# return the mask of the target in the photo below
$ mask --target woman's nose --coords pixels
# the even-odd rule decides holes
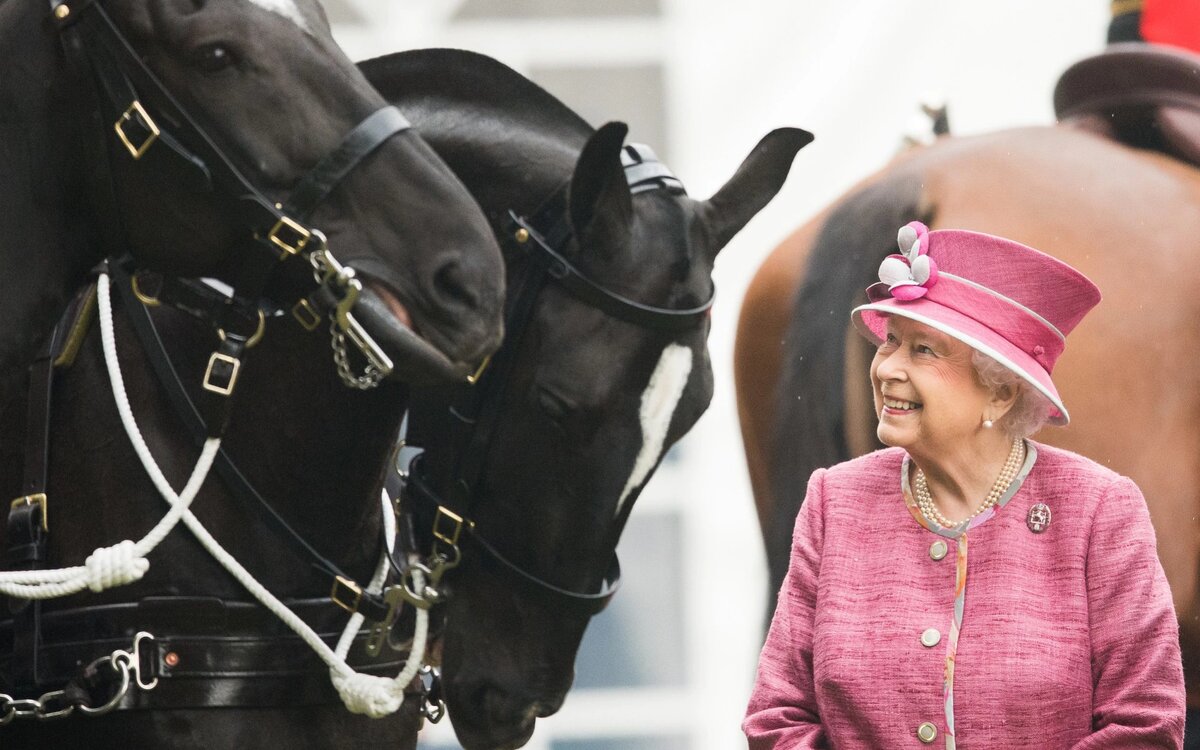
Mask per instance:
[[[881,380],[902,380],[906,376],[900,351],[897,349],[885,354],[881,353],[877,355],[876,371],[877,377]]]

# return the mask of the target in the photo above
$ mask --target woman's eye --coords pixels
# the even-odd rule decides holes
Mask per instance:
[[[236,61],[235,56],[229,48],[219,42],[202,46],[195,51],[192,56],[194,65],[203,71],[211,73],[220,71],[233,65]]]
[[[917,348],[918,353],[932,355],[936,353],[927,345],[919,345]]]

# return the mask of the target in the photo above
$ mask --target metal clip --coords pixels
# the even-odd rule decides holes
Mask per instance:
[[[353,316],[348,313],[344,316],[349,327],[344,329],[349,339],[381,376],[387,376],[393,371],[394,365],[391,359],[358,322]]]
[[[224,396],[228,396],[233,392],[238,376],[241,364],[240,359],[221,352],[215,351],[210,357],[203,380],[203,389]],[[223,377],[224,383],[214,381],[214,374],[220,376],[224,374],[215,372],[219,362],[229,367],[228,374]]]
[[[134,100],[130,106],[114,124],[114,128],[120,139],[134,160],[139,160],[159,137],[161,131],[145,109],[138,100]],[[134,121],[135,116],[146,126],[147,134],[142,143],[135,145],[124,129],[126,124]]]
[[[370,631],[365,647],[366,653],[373,657],[378,656],[382,651],[384,644],[389,642],[388,634],[399,617],[405,601],[403,586],[388,586],[384,592],[384,601],[388,607],[387,614],[383,620],[374,624]]]
[[[11,507],[15,508],[20,505],[35,505],[40,507],[41,511],[41,525],[43,532],[48,533],[48,500],[45,493],[35,493],[14,499],[11,503]]]
[[[159,682],[157,677],[148,683],[143,681],[141,667],[142,663],[141,646],[142,642],[147,640],[152,642],[156,639],[151,633],[144,631],[140,631],[135,636],[133,646],[133,652],[130,659],[129,668],[135,679],[137,686],[143,690],[153,690]]]

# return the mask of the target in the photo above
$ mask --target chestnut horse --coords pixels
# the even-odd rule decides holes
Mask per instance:
[[[1073,416],[1070,427],[1044,429],[1038,439],[1084,454],[1135,480],[1145,494],[1158,537],[1158,552],[1171,586],[1178,615],[1191,705],[1200,707],[1200,602],[1196,569],[1200,560],[1200,374],[1193,357],[1200,348],[1200,275],[1190,270],[1200,259],[1200,169],[1158,153],[1132,148],[1078,128],[1062,126],[1017,129],[973,137],[945,138],[925,148],[907,152],[797,230],[774,251],[754,278],[742,308],[735,352],[739,412],[753,488],[767,548],[772,590],[777,592],[787,567],[791,533],[807,477],[814,470],[878,448],[868,371],[871,352],[868,342],[850,332],[848,313],[874,279],[883,256],[894,251],[896,229],[916,218],[935,228],[962,228],[1005,236],[1055,255],[1096,281],[1105,299],[1074,332],[1053,376]]]

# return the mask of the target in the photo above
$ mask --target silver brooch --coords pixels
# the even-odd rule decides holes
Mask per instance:
[[[1027,524],[1030,530],[1034,533],[1041,533],[1048,527],[1051,522],[1052,516],[1050,508],[1045,503],[1037,503],[1030,508],[1027,517]]]

